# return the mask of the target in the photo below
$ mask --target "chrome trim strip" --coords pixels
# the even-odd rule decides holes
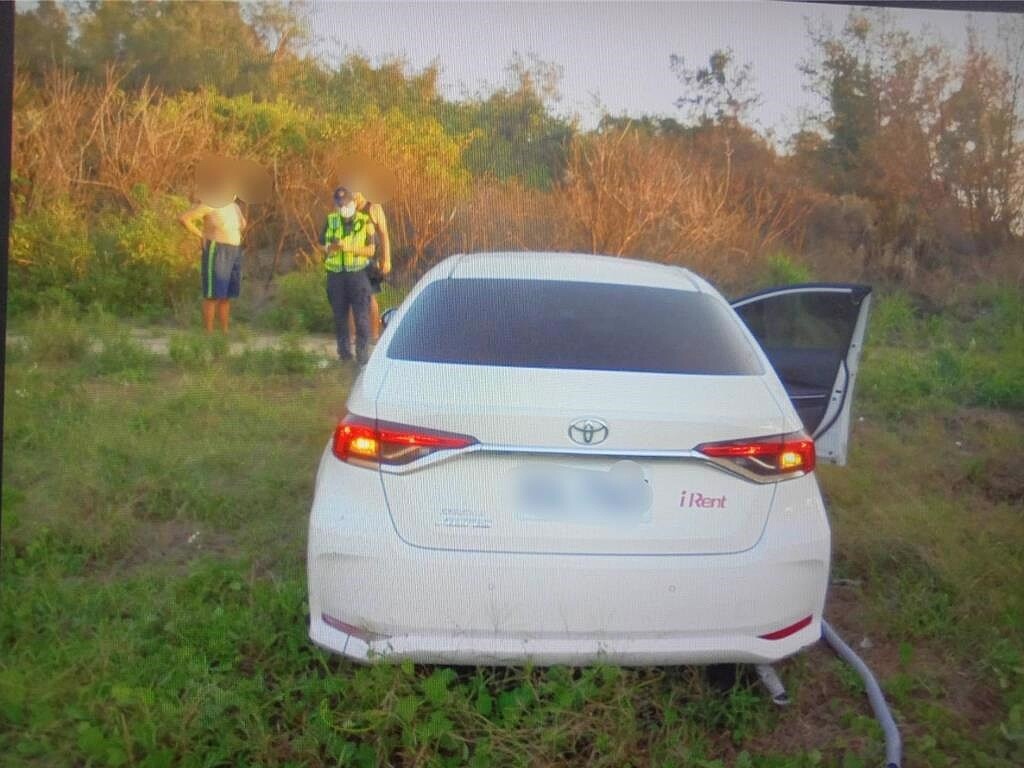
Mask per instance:
[[[731,475],[760,484],[769,484],[804,476],[805,472],[793,473],[783,478],[775,476],[761,476],[725,459],[717,459],[693,450],[653,450],[597,449],[583,451],[571,448],[528,446],[494,445],[478,443],[463,449],[439,451],[409,464],[401,465],[380,464],[380,472],[395,475],[411,474],[448,460],[478,452],[511,455],[559,455],[579,457],[608,457],[637,458],[654,460],[675,459],[686,459],[705,464]]]
[[[596,448],[581,450],[576,446],[557,447],[521,446],[494,444],[478,444],[473,448],[494,453],[553,454],[565,454],[583,456],[619,456],[657,458],[679,458],[702,457],[704,456],[693,450],[682,449],[670,450]]]
[[[598,448],[582,450],[577,446],[555,447],[531,446],[521,446],[477,443],[462,449],[438,451],[419,460],[405,465],[381,465],[382,471],[392,474],[403,474],[419,470],[456,457],[479,452],[516,455],[560,455],[582,457],[590,456],[659,459],[694,459],[707,461],[709,457],[692,450],[657,450]]]
[[[796,285],[792,287],[782,287],[775,289],[770,289],[742,298],[730,303],[734,309],[744,306],[751,302],[788,294],[801,293],[853,293],[853,287],[825,286],[817,286],[813,285]]]

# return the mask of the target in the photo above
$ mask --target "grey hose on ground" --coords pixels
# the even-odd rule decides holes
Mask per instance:
[[[769,693],[774,704],[778,706],[789,706],[790,700],[782,682],[775,670],[770,665],[762,664],[755,667],[761,681]]]
[[[835,652],[856,670],[864,683],[872,709],[884,732],[886,748],[886,761],[885,768],[900,768],[902,748],[901,738],[896,724],[878,682],[868,667],[838,635],[823,618],[822,623],[822,636]]]

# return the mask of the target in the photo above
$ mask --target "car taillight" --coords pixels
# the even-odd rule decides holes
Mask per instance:
[[[409,463],[439,450],[464,448],[477,443],[476,439],[468,436],[373,420],[349,414],[338,425],[334,434],[332,450],[336,457],[347,462],[355,460],[379,464],[399,465]]]
[[[724,468],[737,471],[753,480],[767,482],[798,477],[814,470],[816,457],[814,442],[802,431],[791,434],[703,444],[695,449],[709,457]]]

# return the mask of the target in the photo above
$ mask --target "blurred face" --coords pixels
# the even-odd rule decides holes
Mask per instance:
[[[212,207],[221,207],[227,205],[236,199],[234,190],[231,185],[224,183],[207,183],[199,186],[196,191],[196,197],[203,203]]]
[[[345,192],[344,194],[335,194],[335,204],[337,209],[344,218],[348,219],[355,215],[356,209],[356,203],[351,193]]]
[[[196,195],[200,201],[212,207],[220,207],[228,204],[236,199],[237,187],[235,169],[229,161],[223,158],[211,157],[202,159],[196,170]]]

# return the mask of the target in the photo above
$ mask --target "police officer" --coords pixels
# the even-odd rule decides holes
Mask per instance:
[[[355,348],[357,361],[361,365],[367,361],[371,323],[370,312],[372,289],[367,271],[376,250],[373,242],[374,226],[368,214],[359,211],[352,195],[344,186],[334,190],[334,210],[328,214],[321,243],[325,251],[326,288],[335,323],[338,357],[343,361],[351,359],[348,323],[348,314],[351,307],[355,329]]]

